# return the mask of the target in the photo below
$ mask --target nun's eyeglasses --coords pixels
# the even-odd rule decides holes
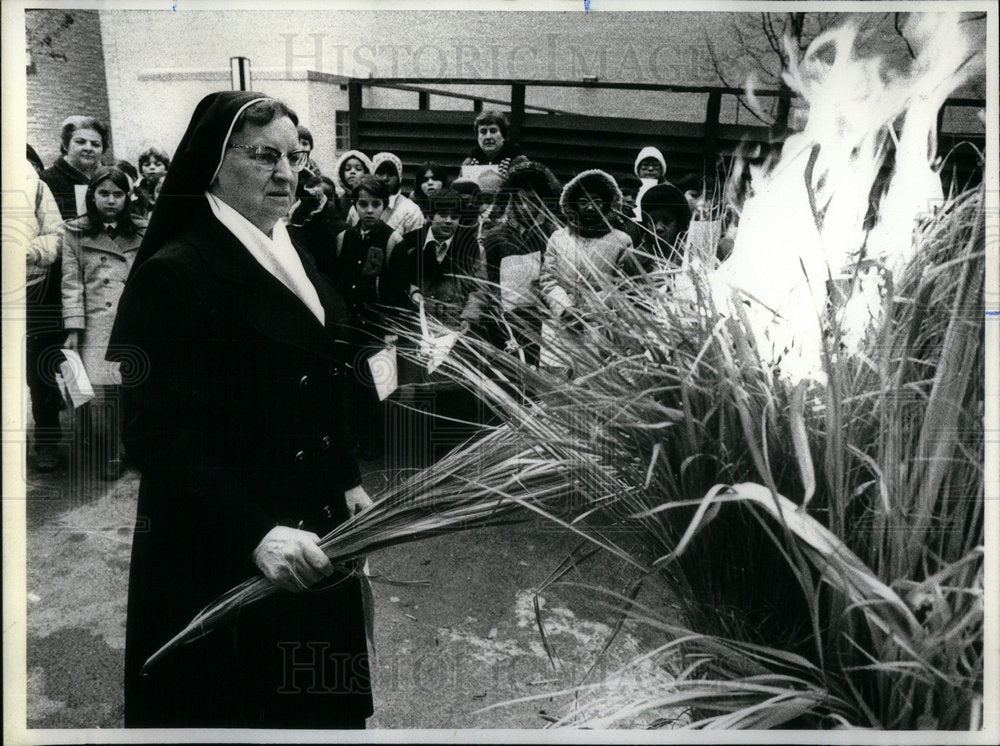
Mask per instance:
[[[247,151],[250,158],[262,168],[274,170],[282,158],[286,159],[292,172],[296,173],[302,171],[308,163],[309,151],[305,150],[297,150],[285,154],[273,148],[265,146],[237,145],[228,145],[229,148]]]

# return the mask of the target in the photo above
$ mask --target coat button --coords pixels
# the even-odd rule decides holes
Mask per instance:
[[[340,374],[340,368],[335,365],[331,365],[329,368],[329,372],[331,376],[336,376]]]
[[[300,379],[298,384],[300,388],[307,388],[311,383],[308,375],[303,375]]]
[[[103,279],[103,285],[108,285],[110,282],[111,281],[107,278]]]
[[[109,301],[110,302],[106,302],[106,304],[105,304],[107,308],[111,308],[113,304]]]
[[[105,256],[100,256],[101,262],[105,262],[107,261],[107,257]]]
[[[322,508],[323,515],[328,519],[332,519],[333,515],[332,509],[330,505],[327,505]]]
[[[323,450],[329,450],[332,444],[332,439],[328,436],[324,436],[321,441],[321,446]]]
[[[300,450],[296,453],[294,457],[294,461],[298,464],[304,463],[305,459],[305,452]]]

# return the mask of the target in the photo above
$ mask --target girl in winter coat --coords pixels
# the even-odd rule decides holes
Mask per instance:
[[[103,479],[117,479],[120,468],[118,405],[117,387],[121,382],[118,364],[106,361],[105,356],[120,297],[146,227],[146,221],[132,217],[129,198],[130,184],[128,176],[117,168],[99,169],[91,179],[86,195],[87,214],[62,225],[60,240],[62,263],[62,303],[64,327],[67,331],[66,348],[78,352],[97,397],[79,411],[80,443],[88,456],[95,459],[95,465]]]
[[[601,287],[621,267],[632,251],[632,241],[626,233],[613,227],[616,216],[621,210],[622,194],[613,178],[605,172],[597,169],[582,172],[567,183],[560,196],[560,206],[568,225],[552,233],[547,243],[540,275],[541,291],[554,315],[560,318],[576,307],[579,290],[585,283]]]

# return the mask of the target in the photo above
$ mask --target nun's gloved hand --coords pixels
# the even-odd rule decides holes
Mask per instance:
[[[313,585],[333,572],[334,568],[325,554],[318,546],[319,537],[314,533],[285,526],[276,526],[265,535],[253,552],[253,560],[266,578],[279,587],[288,591],[297,592]]]

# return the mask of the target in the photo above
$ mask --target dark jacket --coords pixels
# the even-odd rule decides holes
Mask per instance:
[[[506,178],[512,160],[523,155],[522,149],[517,145],[506,140],[500,150],[491,156],[487,155],[477,144],[470,150],[462,165],[497,165],[500,176]]]
[[[143,662],[221,593],[259,572],[250,554],[274,525],[300,526],[322,536],[348,517],[343,491],[359,483],[358,467],[350,455],[344,384],[353,355],[342,340],[343,304],[306,254],[298,252],[325,309],[326,328],[213,217],[206,203],[198,218],[135,269],[122,296],[109,358],[123,360],[124,441],[128,455],[142,472],[130,574],[125,663],[125,726],[332,727],[368,716],[372,709],[360,588],[353,577],[324,592],[278,593],[243,609],[235,622],[172,652],[145,677],[138,676]]]
[[[389,261],[387,245],[394,232],[386,223],[379,221],[362,242],[360,228],[356,225],[344,231],[342,243],[330,276],[345,302],[349,318],[356,319],[366,316],[374,305],[385,301],[386,288],[384,283]]]
[[[60,214],[64,221],[73,219],[77,217],[75,186],[80,185],[85,186],[89,185],[89,178],[66,162],[65,157],[62,156],[49,168],[41,172],[40,178],[49,188],[59,208]],[[60,257],[49,265],[41,300],[43,306],[59,310],[61,299],[62,266]]]
[[[58,160],[49,168],[41,172],[40,177],[49,187],[59,207],[63,220],[68,220],[77,217],[75,186],[80,185],[85,186],[89,185],[89,178],[69,164],[61,155]]]
[[[335,197],[327,200],[322,209],[315,213],[301,214],[308,206],[308,202],[303,202],[292,218],[287,230],[289,237],[298,248],[309,252],[321,273],[332,281],[335,276],[331,273],[335,264],[336,236],[347,227],[346,210],[342,209]]]
[[[411,287],[419,288],[425,299],[427,311],[450,325],[457,325],[463,320],[478,324],[481,318],[482,308],[481,288],[484,277],[475,228],[460,228],[455,232],[443,261],[438,262],[434,251],[426,242],[430,226],[428,225],[406,234],[395,249],[390,273],[396,306],[409,307],[409,291]]]

